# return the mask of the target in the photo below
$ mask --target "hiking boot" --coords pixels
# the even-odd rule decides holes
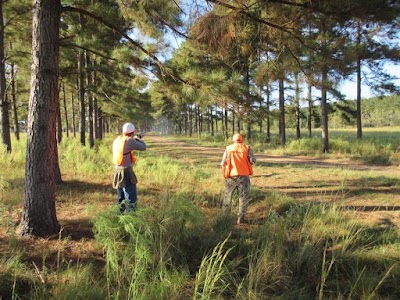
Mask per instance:
[[[236,225],[242,225],[246,223],[244,217],[243,216],[238,218],[236,223],[238,224]]]
[[[121,203],[123,204],[120,204],[119,209],[120,213],[124,213],[126,208],[125,203]]]

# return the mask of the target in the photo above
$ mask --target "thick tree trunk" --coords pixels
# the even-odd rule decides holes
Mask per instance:
[[[19,231],[23,235],[46,236],[58,233],[60,228],[56,217],[55,194],[55,184],[54,175],[56,160],[56,107],[58,95],[59,49],[58,43],[59,33],[59,26],[61,7],[60,0],[35,0],[33,5],[32,59],[31,88],[29,103],[25,178],[24,205]]]
[[[6,88],[5,69],[5,65],[4,60],[5,62],[4,49],[4,29],[3,6],[3,0],[0,3],[0,111],[1,109],[0,116],[0,130],[2,142],[6,147],[7,153],[12,151],[10,130],[9,109],[9,104],[6,95]]]

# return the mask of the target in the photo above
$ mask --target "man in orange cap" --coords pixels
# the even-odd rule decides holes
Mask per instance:
[[[239,225],[245,223],[245,216],[249,202],[250,184],[250,177],[253,173],[252,165],[256,163],[256,159],[252,151],[249,146],[243,143],[243,137],[240,133],[233,135],[233,144],[227,146],[223,155],[221,165],[225,179],[225,195],[222,203],[222,207],[225,212],[230,210],[232,194],[235,189],[238,189],[239,195],[239,207],[237,223]]]

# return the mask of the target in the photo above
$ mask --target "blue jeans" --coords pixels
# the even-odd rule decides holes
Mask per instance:
[[[136,209],[137,205],[137,191],[136,184],[132,184],[134,185],[130,185],[123,188],[119,188],[117,189],[118,195],[118,199],[117,204],[120,205],[120,212],[129,212]],[[125,200],[125,204],[121,202],[123,202],[123,200]]]

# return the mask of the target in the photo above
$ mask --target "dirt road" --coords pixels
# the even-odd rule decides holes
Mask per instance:
[[[355,212],[356,216],[366,222],[378,225],[385,225],[396,226],[400,231],[400,166],[388,166],[372,165],[359,161],[354,161],[347,159],[325,159],[303,156],[279,156],[266,153],[255,153],[257,160],[254,170],[255,174],[252,178],[252,186],[264,190],[273,190],[281,192],[299,201],[309,201],[333,203],[351,212]],[[213,164],[218,168],[224,149],[223,147],[216,147],[202,146],[164,138],[159,136],[149,136],[145,139],[164,154],[179,159],[190,159],[202,162],[206,161]]]

